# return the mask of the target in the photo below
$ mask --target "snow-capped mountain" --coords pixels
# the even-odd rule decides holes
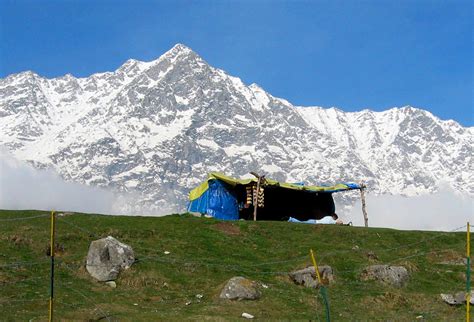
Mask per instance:
[[[411,195],[434,192],[442,182],[463,193],[474,195],[474,166],[472,160],[474,128],[465,128],[453,121],[443,121],[426,111],[411,107],[394,108],[383,112],[363,111],[350,114],[334,108],[297,107],[285,100],[274,97],[255,84],[247,86],[239,79],[209,65],[188,47],[178,44],[155,61],[147,62],[129,60],[116,71],[96,74],[86,78],[76,78],[69,74],[59,78],[47,79],[29,71],[12,75],[0,80],[0,143],[18,158],[29,162],[38,168],[53,168],[66,180],[138,193],[137,205],[146,205],[158,210],[184,209],[187,191],[206,178],[206,172],[219,171],[238,177],[255,170],[277,180],[298,181],[319,184],[340,181],[365,181],[372,192]]]

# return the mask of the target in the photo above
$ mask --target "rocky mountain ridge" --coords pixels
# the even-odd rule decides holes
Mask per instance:
[[[94,74],[85,78],[76,78],[69,74],[58,78],[48,79],[31,72],[15,74],[0,80],[0,144],[21,160],[25,160],[38,168],[53,168],[66,180],[137,194],[137,198],[125,212],[144,206],[160,212],[184,209],[187,191],[206,178],[206,172],[220,171],[237,177],[255,170],[281,181],[303,181],[314,184],[365,180],[372,193],[411,195],[436,192],[441,184],[450,186],[461,193],[474,194],[472,151],[474,128],[465,128],[453,121],[442,121],[427,111],[411,107],[395,108],[382,112],[364,111],[348,113],[334,108],[298,107],[283,99],[274,97],[255,84],[247,86],[239,79],[209,65],[188,47],[179,44],[151,63],[129,60],[114,72]],[[353,196],[343,195],[344,203],[350,202]]]

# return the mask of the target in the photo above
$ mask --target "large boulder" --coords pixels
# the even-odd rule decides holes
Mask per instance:
[[[243,277],[238,276],[236,277],[232,277],[226,284],[222,290],[220,294],[220,299],[241,300],[255,300],[260,298],[261,294],[255,281],[250,280]]]
[[[90,245],[87,257],[86,268],[91,276],[100,281],[108,281],[115,280],[121,271],[129,268],[134,263],[135,259],[133,249],[127,245],[110,236],[108,237],[93,241]]]
[[[361,280],[376,280],[381,282],[387,284],[397,287],[401,287],[405,285],[408,280],[409,276],[408,272],[406,268],[402,266],[378,265],[373,265],[365,268],[362,272],[360,276]]]
[[[306,287],[312,288],[316,288],[320,286],[316,275],[316,271],[314,266],[309,266],[309,267],[289,273],[289,276],[293,282],[299,285],[302,285]],[[333,271],[331,267],[326,265],[318,266],[318,270],[323,284],[329,284],[333,282],[334,278]]]

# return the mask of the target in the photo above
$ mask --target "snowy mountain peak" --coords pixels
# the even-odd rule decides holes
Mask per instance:
[[[460,192],[474,194],[474,180],[472,176],[473,128],[465,128],[452,121],[442,121],[427,111],[409,106],[378,112],[371,111],[345,112],[336,108],[296,107],[286,100],[274,97],[256,84],[248,86],[239,79],[209,65],[188,47],[178,44],[154,61],[146,62],[130,59],[115,71],[95,74],[84,78],[75,78],[70,74],[52,79],[43,78],[32,72],[16,74],[0,80],[0,145],[13,153],[17,158],[28,161],[41,168],[53,168],[65,179],[91,185],[138,193],[136,205],[146,205],[164,212],[169,205],[185,205],[187,192],[206,177],[206,172],[219,171],[240,177],[252,170],[282,181],[304,181],[314,184],[365,180],[372,192],[411,195],[435,192],[440,184],[446,184]]]
[[[169,52],[178,53],[176,52],[185,53],[185,54],[190,52],[194,53],[194,51],[192,49],[185,45],[180,43],[176,43],[169,51]]]
[[[132,59],[128,59],[126,62],[119,67],[119,70],[126,70],[132,68],[137,65],[143,64],[144,62],[138,60]]]
[[[21,73],[12,74],[6,77],[5,80],[8,79],[10,79],[17,82],[28,81],[33,81],[40,77],[39,76],[39,75],[32,71],[28,70],[29,71],[19,72]]]
[[[198,54],[188,47],[182,44],[177,44],[174,46],[159,58],[160,59],[165,58],[169,59],[173,61],[177,60],[179,58],[183,59],[190,58],[201,59],[198,55]]]

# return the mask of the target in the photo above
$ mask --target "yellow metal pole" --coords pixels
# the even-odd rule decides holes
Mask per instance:
[[[50,253],[51,263],[50,284],[50,288],[49,309],[49,316],[48,321],[51,322],[53,321],[54,297],[54,246],[55,240],[54,242],[55,236],[55,212],[51,210],[51,217],[50,238]]]
[[[323,284],[322,283],[321,278],[319,273],[319,269],[312,249],[310,249],[310,254],[316,274],[319,284],[320,288],[320,292],[323,298],[326,314],[326,321],[329,322],[331,321],[330,316],[330,311],[328,299],[326,290]]]
[[[314,254],[312,249],[310,249],[310,254],[313,264],[313,265],[315,268],[316,275],[319,283],[322,284],[321,279],[319,272],[319,271]]]
[[[466,256],[467,260],[466,284],[466,322],[470,322],[470,270],[470,225],[468,221],[467,226],[467,252]]]

